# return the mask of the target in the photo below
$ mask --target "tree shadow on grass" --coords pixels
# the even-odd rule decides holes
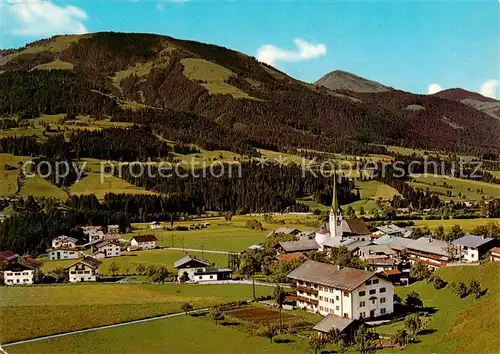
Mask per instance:
[[[279,344],[286,344],[295,342],[295,341],[289,338],[277,338],[273,339],[273,342]]]
[[[233,321],[225,321],[220,323],[222,324],[220,325],[225,326],[231,327],[235,326],[239,326],[240,324],[239,322]]]

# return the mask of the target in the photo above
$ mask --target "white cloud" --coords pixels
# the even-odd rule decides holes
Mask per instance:
[[[433,83],[429,85],[428,84],[428,88],[427,93],[429,94],[433,94],[442,91],[443,89],[440,85],[436,83]]]
[[[327,51],[326,45],[322,44],[313,44],[301,39],[293,39],[298,50],[294,51],[279,48],[270,44],[262,45],[257,52],[257,59],[270,65],[274,65],[278,62],[283,61],[299,61],[311,59],[325,55]]]
[[[63,6],[56,5],[49,1],[41,0],[32,0],[28,1],[20,0],[7,0],[4,4],[6,5],[4,15],[4,17],[9,16],[9,20],[7,30],[13,34],[23,36],[49,36],[57,34],[82,34],[88,32],[83,22],[88,18],[86,12],[79,8],[71,5]]]
[[[490,79],[483,83],[480,88],[480,93],[484,96],[492,98],[499,98],[498,91],[500,87],[500,80]]]

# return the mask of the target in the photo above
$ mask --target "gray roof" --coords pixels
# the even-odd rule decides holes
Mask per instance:
[[[177,268],[181,267],[186,264],[194,260],[195,261],[206,266],[210,266],[210,264],[209,262],[204,260],[190,255],[187,255],[182,258],[174,262],[174,267]]]
[[[373,245],[368,245],[360,247],[359,248],[360,251],[364,253],[364,257],[369,257],[376,258],[377,254],[394,255],[396,252],[388,245],[380,245],[374,244],[376,245],[371,244]]]
[[[400,251],[407,248],[413,244],[415,240],[399,237],[391,237],[391,239],[389,243],[387,243],[391,248]]]
[[[332,328],[336,328],[341,332],[351,325],[356,320],[352,319],[345,318],[331,314],[329,314],[313,327],[314,330],[319,331],[325,333],[329,332]]]
[[[301,239],[303,240],[293,241],[284,241],[279,243],[279,244],[283,249],[286,252],[301,252],[305,251],[318,250],[319,246],[317,242],[313,239]]]
[[[427,237],[422,237],[414,241],[406,248],[412,249],[417,251],[421,251],[426,252],[448,257],[450,255],[446,251],[448,244],[447,242],[434,239]]]
[[[358,235],[366,235],[371,234],[365,223],[362,219],[353,218],[355,219],[343,219],[341,225],[343,234],[344,233]],[[330,233],[329,221],[324,221],[316,231],[318,233],[323,234]]]
[[[493,238],[475,235],[469,234],[466,235],[458,239],[453,241],[452,243],[456,245],[467,246],[467,247],[476,248],[480,247],[494,240]]]
[[[119,245],[116,241],[110,240],[100,240],[100,242],[96,244],[95,243],[95,247],[99,249],[108,245],[108,244],[112,244]]]
[[[297,239],[301,239],[314,238],[315,234],[315,232],[313,231],[303,231],[299,233],[296,236]]]
[[[337,247],[346,246],[352,243],[358,242],[354,239],[344,238],[337,237],[333,237],[328,239],[323,243],[323,246],[332,247]]]
[[[336,265],[318,262],[309,260],[293,271],[288,276],[289,279],[299,280],[319,284],[348,291],[352,291],[376,274],[376,272],[373,272],[345,267],[341,269]]]
[[[82,263],[90,267],[90,268],[97,269],[102,262],[92,257],[88,256],[84,256],[83,258],[73,263],[65,268],[66,269],[67,269],[77,264]]]
[[[393,224],[388,224],[390,225],[385,225],[377,227],[375,228],[379,231],[383,232],[387,234],[396,233],[398,232],[403,233],[406,231],[405,229],[397,226]]]
[[[287,234],[296,234],[300,232],[300,230],[294,228],[286,227],[279,227],[275,232],[276,234],[280,233]]]

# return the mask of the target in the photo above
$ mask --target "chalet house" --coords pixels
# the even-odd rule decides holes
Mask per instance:
[[[295,228],[285,227],[281,227],[274,231],[274,234],[281,234],[294,235],[294,236],[299,234],[302,231]]]
[[[4,285],[30,285],[36,283],[39,279],[41,264],[37,261],[31,258],[27,257],[23,257],[15,262],[10,263],[5,267],[3,272],[4,280]]]
[[[427,265],[430,270],[434,270],[443,266],[445,266],[453,259],[456,246],[447,242],[433,239],[428,237],[421,237],[420,239],[414,240],[407,244],[406,251],[409,259],[411,263],[417,262],[421,262]]]
[[[80,253],[76,248],[66,247],[59,247],[57,248],[51,248],[46,250],[47,253],[50,260],[69,259],[76,259],[80,257]]]
[[[52,248],[57,248],[61,247],[68,248],[75,248],[78,240],[74,238],[68,236],[62,235],[63,236],[59,236],[52,239]]]
[[[121,249],[120,244],[114,241],[106,240],[94,245],[97,250],[96,252],[100,252],[104,253],[105,258],[122,256],[121,255]]]
[[[335,265],[313,261],[308,261],[287,275],[289,279],[293,280],[297,293],[297,306],[312,312],[318,312],[325,316],[330,314],[348,319],[375,318],[393,313],[393,284],[375,272],[349,268],[340,268]]]
[[[495,247],[490,250],[490,259],[491,261],[495,261],[500,262],[500,247]]]
[[[94,258],[89,256],[85,256],[85,257],[65,268],[69,274],[69,282],[93,282],[98,281],[100,275],[99,270],[99,266],[102,262]]]
[[[174,262],[174,266],[178,271],[178,280],[182,277],[185,272],[189,280],[188,281],[196,282],[219,281],[224,280],[228,280],[232,279],[232,270],[228,268],[223,268],[219,269],[211,267],[211,264],[207,261],[190,255],[186,255],[186,256]]]
[[[108,233],[111,234],[118,234],[119,232],[119,225],[108,225]]]
[[[483,236],[473,235],[468,234],[458,239],[451,242],[458,247],[460,259],[466,262],[478,262],[494,245],[495,239]]]
[[[104,234],[102,226],[86,226],[82,228],[84,234],[87,238],[89,242],[97,241],[103,239],[105,234]]]
[[[157,239],[156,236],[151,234],[152,235],[143,235],[135,236],[130,240],[131,244],[131,250],[142,250],[155,249],[156,247],[156,243]]]

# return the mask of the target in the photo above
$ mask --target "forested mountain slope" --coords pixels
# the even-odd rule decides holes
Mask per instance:
[[[20,113],[22,117],[36,116],[42,113],[83,113],[100,117],[105,115],[117,120],[148,124],[160,131],[164,138],[242,152],[258,147],[280,150],[293,147],[342,152],[361,153],[370,148],[366,143],[389,144],[459,152],[500,151],[500,122],[491,117],[465,105],[437,97],[421,96],[399,91],[372,93],[338,92],[300,82],[250,56],[218,46],[148,34],[97,33],[80,36],[60,36],[36,42],[18,50],[3,51],[0,60],[0,115]]]

